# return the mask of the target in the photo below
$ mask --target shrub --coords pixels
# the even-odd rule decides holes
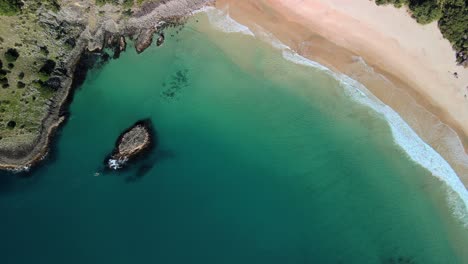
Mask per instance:
[[[23,4],[22,1],[18,0],[0,0],[0,15],[5,15],[9,16],[17,14],[20,11]]]
[[[13,62],[17,60],[19,56],[19,54],[17,50],[13,48],[9,48],[5,53],[5,59],[10,62]]]
[[[48,76],[52,73],[56,66],[56,62],[52,60],[48,59],[50,60],[46,60],[46,61],[40,69],[39,72]]]
[[[8,128],[12,129],[16,127],[16,122],[12,120],[8,122],[7,125]]]

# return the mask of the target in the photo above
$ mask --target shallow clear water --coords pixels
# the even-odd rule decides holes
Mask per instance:
[[[383,119],[368,108],[349,100],[336,80],[320,71],[294,64],[283,59],[280,52],[260,41],[238,33],[227,34],[212,29],[202,14],[192,20],[178,33],[171,31],[163,48],[152,47],[139,56],[131,48],[117,60],[91,72],[83,86],[78,90],[71,108],[71,118],[62,130],[52,159],[25,180],[7,176],[0,179],[0,263],[468,263],[468,232],[451,213],[446,202],[446,188],[426,170],[412,161],[393,141],[390,129]],[[112,150],[115,140],[122,130],[142,118],[151,118],[158,133],[159,146],[143,164],[151,170],[137,177],[137,168],[116,174],[93,175],[101,170],[104,157]]]

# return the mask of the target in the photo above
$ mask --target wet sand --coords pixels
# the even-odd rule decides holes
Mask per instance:
[[[267,31],[301,55],[316,61],[334,70],[345,74],[362,83],[383,102],[398,112],[423,140],[429,144],[448,161],[466,186],[468,186],[468,99],[464,97],[468,92],[468,71],[456,65],[454,54],[448,41],[443,38],[435,23],[424,26],[417,24],[404,9],[397,9],[390,6],[376,6],[373,1],[364,1],[334,0],[330,1],[316,0],[297,1],[293,0],[245,0],[241,1],[217,0],[217,7],[228,11],[230,16],[254,31]]]

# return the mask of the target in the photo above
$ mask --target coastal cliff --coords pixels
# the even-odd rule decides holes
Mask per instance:
[[[137,52],[141,53],[153,43],[153,35],[161,32],[165,27],[180,23],[184,17],[214,1],[211,0],[183,0],[149,1],[120,1],[109,5],[101,1],[76,0],[52,1],[29,1],[22,3],[14,15],[9,14],[0,16],[4,26],[0,27],[0,53],[4,54],[5,62],[0,64],[3,89],[0,94],[5,94],[0,101],[0,110],[2,114],[0,121],[0,169],[17,171],[26,170],[44,158],[49,151],[49,147],[56,131],[66,119],[68,106],[73,97],[73,90],[83,82],[88,67],[92,66],[95,59],[93,55],[107,55],[103,50],[108,48],[114,51],[113,58],[118,58],[119,54],[126,49],[127,38],[133,39]],[[8,69],[2,69],[8,60]],[[11,87],[15,82],[17,87]]]

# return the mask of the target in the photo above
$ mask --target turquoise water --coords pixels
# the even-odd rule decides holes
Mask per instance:
[[[177,35],[174,29],[167,33],[168,39],[162,48],[152,47],[139,56],[131,49],[102,68],[91,71],[83,86],[78,90],[71,108],[71,118],[61,132],[52,159],[26,179],[5,176],[0,179],[0,263],[468,263],[468,232],[453,215],[446,201],[446,188],[426,170],[412,161],[393,141],[389,125],[369,108],[355,103],[347,97],[336,80],[321,72],[286,61],[279,52],[263,42],[241,34],[225,34],[212,28],[201,14],[196,23],[193,19]],[[118,173],[94,174],[101,171],[103,159],[112,149],[116,138],[122,130],[142,118],[151,118],[158,133],[159,147],[142,164],[151,169],[138,177],[136,169]]]

